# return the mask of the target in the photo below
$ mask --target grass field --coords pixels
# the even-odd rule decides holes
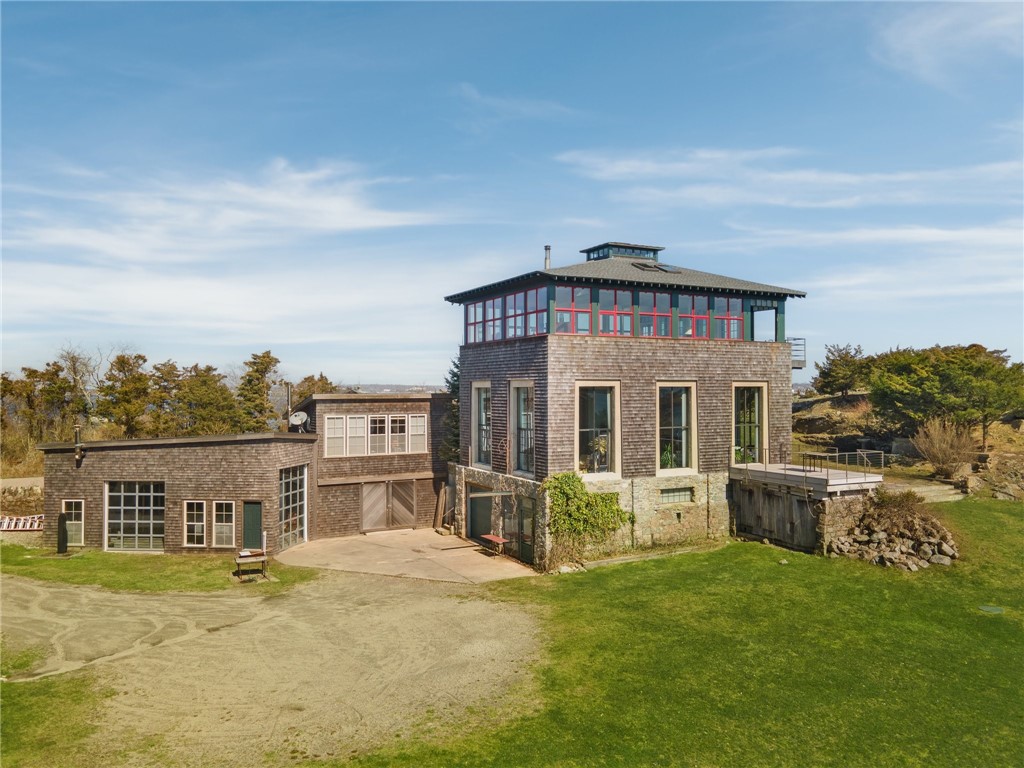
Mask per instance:
[[[581,574],[497,583],[487,589],[492,599],[536,606],[547,638],[544,656],[537,669],[541,702],[525,702],[523,716],[474,730],[474,714],[445,740],[409,738],[355,760],[303,765],[410,766],[982,766],[1024,766],[1024,677],[1021,660],[1024,649],[1024,504],[968,499],[931,508],[955,534],[963,556],[954,566],[909,574],[856,561],[801,555],[754,543],[732,543],[718,550],[600,568]],[[88,728],[86,713],[104,696],[84,675],[3,686],[3,758],[6,765],[68,765]],[[61,729],[35,745],[25,734],[31,723],[8,715],[22,708],[61,713]],[[1001,606],[1004,614],[983,613],[981,605]]]

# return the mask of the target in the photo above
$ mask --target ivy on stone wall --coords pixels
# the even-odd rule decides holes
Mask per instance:
[[[622,509],[618,502],[618,495],[614,493],[592,493],[587,490],[580,476],[572,471],[553,475],[546,479],[542,485],[542,490],[547,496],[549,528],[552,539],[553,557],[555,561],[580,560],[587,546],[604,542],[625,523],[632,521],[632,514]]]

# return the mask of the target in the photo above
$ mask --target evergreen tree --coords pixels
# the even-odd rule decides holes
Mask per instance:
[[[866,384],[870,361],[864,357],[861,346],[842,345],[826,345],[826,353],[824,363],[814,363],[818,373],[811,383],[817,392],[827,394],[840,394],[845,401],[851,390]]]
[[[254,354],[244,364],[246,369],[237,388],[236,396],[240,411],[240,427],[243,432],[265,432],[272,428],[270,423],[275,417],[275,412],[270,399],[271,386],[276,382],[278,359],[268,350],[260,354]]]
[[[297,404],[301,402],[306,398],[314,394],[333,394],[338,392],[338,389],[321,371],[318,376],[308,375],[292,387],[292,403]]]
[[[153,407],[149,419],[149,431],[152,435],[162,437],[181,435],[178,398],[182,372],[174,361],[167,361],[153,365],[151,402]]]
[[[113,359],[99,387],[100,398],[97,404],[97,412],[122,427],[125,437],[132,438],[139,436],[142,430],[142,421],[151,402],[152,376],[143,369],[147,359],[144,355],[121,353]]]
[[[457,356],[452,361],[445,379],[445,389],[452,398],[442,423],[443,431],[439,450],[440,456],[446,462],[458,462],[460,457],[460,429],[459,406],[460,362]]]
[[[197,364],[183,370],[177,396],[177,419],[179,434],[191,436],[234,433],[240,430],[241,412],[237,400],[224,381],[224,377],[212,366],[201,366]]]

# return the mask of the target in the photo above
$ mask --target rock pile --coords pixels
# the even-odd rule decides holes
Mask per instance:
[[[950,566],[959,556],[958,548],[948,530],[934,518],[921,514],[900,516],[896,518],[867,513],[844,535],[839,536],[829,543],[828,552],[830,557],[842,556],[865,560],[886,567],[893,567],[912,572],[934,565]]]

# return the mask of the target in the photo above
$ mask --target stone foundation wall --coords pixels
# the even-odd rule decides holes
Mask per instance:
[[[819,541],[814,553],[825,555],[830,544],[840,537],[845,535],[853,527],[865,510],[865,495],[852,495],[819,502],[818,508],[818,523]]]

